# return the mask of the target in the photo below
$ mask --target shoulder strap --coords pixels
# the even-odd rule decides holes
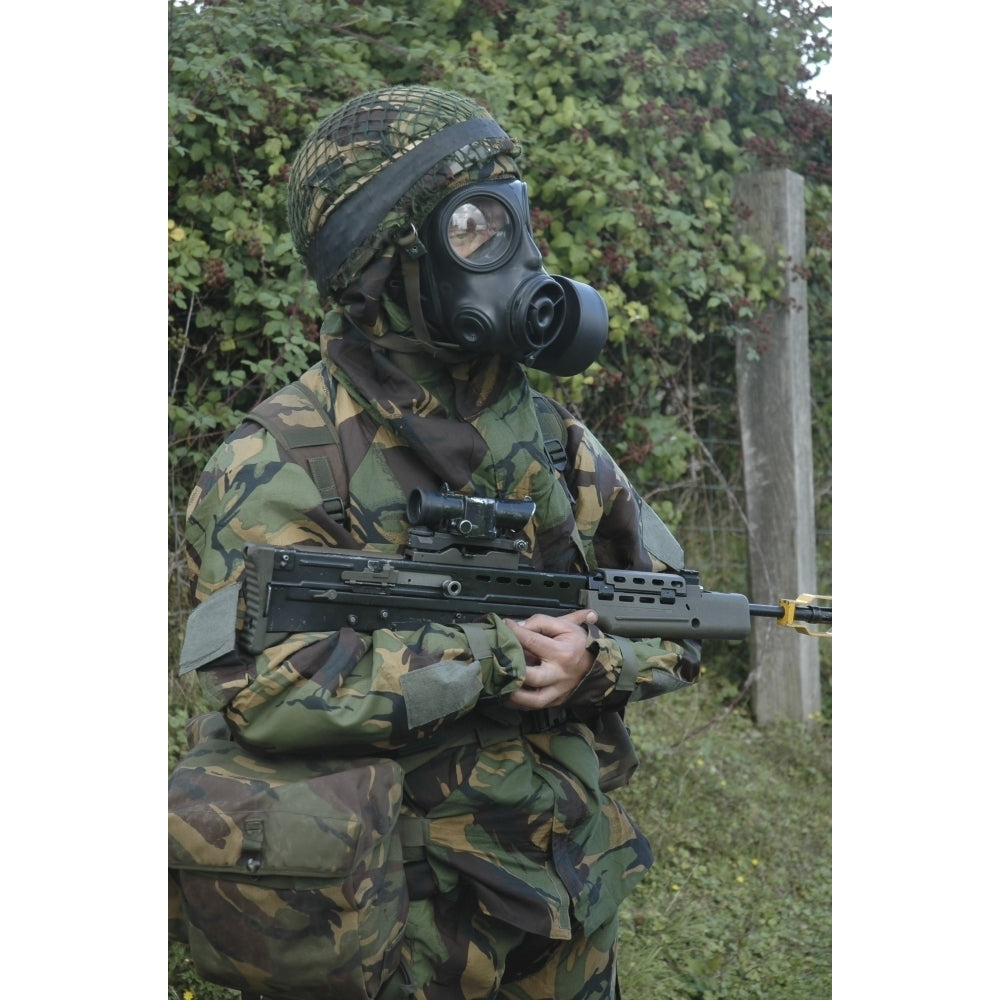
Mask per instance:
[[[328,409],[312,390],[299,380],[284,387],[256,406],[247,414],[245,419],[258,423],[272,434],[290,455],[310,476],[319,491],[325,510],[336,523],[344,523],[348,490],[348,476],[338,432]]]
[[[567,429],[561,417],[556,410],[554,404],[548,397],[532,388],[532,395],[540,425],[542,429],[545,447],[553,466],[557,472],[563,475],[568,463],[568,456],[566,451]]]

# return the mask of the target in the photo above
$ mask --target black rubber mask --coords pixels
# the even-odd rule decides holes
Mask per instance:
[[[479,183],[463,187],[438,206],[421,227],[420,238],[427,251],[420,264],[421,296],[425,319],[440,335],[469,353],[502,355],[525,365],[560,376],[581,373],[597,358],[608,337],[608,313],[601,295],[590,286],[559,276],[551,276],[542,268],[542,256],[532,238],[526,185],[518,180]]]

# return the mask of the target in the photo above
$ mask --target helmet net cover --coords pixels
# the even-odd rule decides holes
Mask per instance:
[[[405,86],[380,89],[353,99],[323,120],[302,147],[291,166],[287,205],[289,227],[296,250],[305,261],[322,294],[332,294],[349,286],[378,253],[422,222],[449,190],[475,181],[520,177],[513,159],[521,153],[520,146],[503,131],[480,105],[456,93],[422,86]],[[404,191],[386,211],[371,194],[394,173],[403,178]],[[465,122],[478,123],[450,130],[461,143],[463,127],[476,137],[454,149],[442,131]],[[431,142],[420,152],[421,145],[436,136],[444,151],[438,158]],[[401,173],[412,161],[417,176]],[[434,161],[426,166],[428,154]]]

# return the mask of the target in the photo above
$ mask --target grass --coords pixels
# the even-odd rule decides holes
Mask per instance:
[[[827,722],[783,723],[759,731],[745,711],[722,712],[710,679],[700,688],[634,707],[628,718],[642,763],[631,784],[618,795],[649,836],[657,864],[622,909],[620,973],[625,1000],[812,1000],[832,995],[832,811],[830,726]]]

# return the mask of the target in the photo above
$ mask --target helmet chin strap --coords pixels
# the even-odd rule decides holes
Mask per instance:
[[[425,351],[447,363],[455,363],[468,360],[473,356],[468,352],[434,341],[422,312],[420,290],[420,261],[428,252],[419,239],[416,229],[411,223],[409,231],[396,242],[401,252],[403,278],[407,307],[413,326],[415,337]]]

